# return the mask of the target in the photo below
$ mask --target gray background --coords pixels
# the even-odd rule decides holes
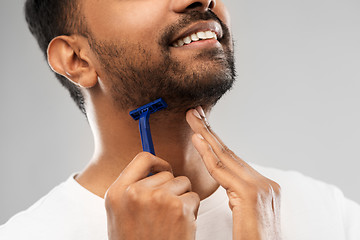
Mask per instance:
[[[246,160],[267,166],[296,170],[313,177],[339,186],[348,197],[360,202],[359,184],[360,180],[359,168],[360,118],[359,106],[360,100],[360,1],[356,0],[272,0],[249,0],[235,1],[226,0],[232,16],[237,50],[238,81],[235,88],[216,107],[210,119],[213,127],[231,148]],[[2,0],[0,4],[1,43],[0,67],[1,77],[0,100],[0,225],[17,212],[26,208],[71,174],[82,169],[92,154],[92,135],[85,119],[70,98],[51,73],[35,41],[27,30],[22,12],[23,0]]]

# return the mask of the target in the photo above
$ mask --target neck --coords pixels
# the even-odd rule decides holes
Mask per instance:
[[[102,198],[111,184],[115,181],[122,171],[142,149],[138,124],[138,121],[134,121],[127,112],[120,112],[110,111],[103,106],[95,111],[89,111],[95,114],[88,114],[89,122],[94,135],[95,149],[93,157],[89,164],[76,178],[81,185]],[[185,119],[185,113],[171,114],[165,110],[162,110],[150,116],[150,124],[156,155],[165,160],[172,166],[174,176],[185,176],[189,178],[192,184],[192,190],[198,193],[201,199],[208,197],[217,189],[218,185],[209,174],[196,150],[192,145],[191,138],[193,133]]]

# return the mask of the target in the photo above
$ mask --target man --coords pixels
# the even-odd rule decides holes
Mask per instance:
[[[258,172],[228,149],[209,127],[206,117],[215,103],[232,85],[235,75],[233,64],[233,48],[228,15],[222,2],[208,0],[118,1],[112,0],[29,1],[25,4],[29,26],[47,57],[50,65],[87,117],[95,138],[95,153],[87,168],[55,189],[28,210],[14,217],[0,229],[0,239],[106,239],[165,239],[359,239],[359,206],[345,199],[337,189],[293,173],[287,173],[258,167]],[[168,108],[151,116],[151,125],[157,156],[142,152],[137,125],[129,116],[127,112],[162,96],[168,104]],[[281,203],[279,183],[282,189]]]

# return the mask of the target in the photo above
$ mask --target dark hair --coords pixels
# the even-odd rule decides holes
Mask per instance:
[[[27,0],[24,7],[25,12],[25,16],[29,29],[37,41],[46,58],[47,58],[47,48],[52,39],[58,36],[63,35],[81,34],[85,36],[87,32],[86,25],[81,13],[79,0]],[[69,90],[71,96],[82,112],[86,115],[84,104],[84,98],[80,90],[80,88],[61,75],[54,73],[62,85]]]

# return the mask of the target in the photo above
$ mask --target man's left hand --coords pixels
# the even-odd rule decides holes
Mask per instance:
[[[204,163],[212,177],[226,190],[229,198],[229,205],[233,214],[233,239],[239,240],[245,239],[258,240],[262,239],[271,240],[277,240],[281,239],[280,224],[280,186],[275,182],[265,177],[259,173],[231,151],[229,149],[211,129],[207,121],[203,110],[200,106],[195,109],[189,110],[186,115],[187,122],[195,133],[192,140],[195,147],[203,159]]]

